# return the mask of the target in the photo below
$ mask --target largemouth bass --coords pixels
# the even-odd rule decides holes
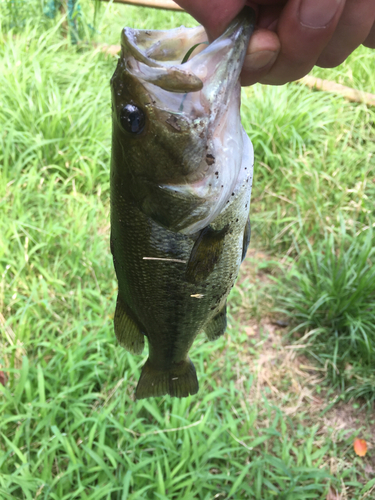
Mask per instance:
[[[122,33],[121,55],[111,81],[112,95],[113,133],[111,172],[111,247],[119,288],[114,321],[115,333],[120,344],[132,353],[141,354],[146,336],[150,355],[143,367],[136,391],[136,399],[166,395],[184,397],[199,391],[196,371],[188,353],[197,335],[203,330],[210,341],[224,334],[226,327],[226,300],[236,278],[250,239],[249,211],[253,168],[253,147],[240,122],[240,90],[239,77],[249,40],[254,27],[254,12],[246,8],[231,24],[222,36],[209,45],[203,27],[188,29],[183,27],[167,31],[150,31],[125,28]]]

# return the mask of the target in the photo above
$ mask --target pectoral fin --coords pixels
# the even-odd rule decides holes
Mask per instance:
[[[245,259],[250,241],[251,233],[251,228],[250,219],[248,219],[245,227],[243,239],[242,262]]]
[[[191,283],[197,284],[205,280],[212,272],[222,253],[224,242],[224,238],[228,231],[228,226],[225,226],[222,230],[217,231],[208,226],[202,230],[193,247],[187,264],[186,275],[186,280]]]
[[[205,327],[205,332],[208,340],[215,340],[224,334],[227,326],[226,307],[226,302],[223,307],[213,318]]]
[[[144,347],[144,336],[139,328],[126,311],[126,308],[121,299],[120,295],[118,295],[114,319],[114,328],[117,339],[120,345],[133,354],[141,354]]]

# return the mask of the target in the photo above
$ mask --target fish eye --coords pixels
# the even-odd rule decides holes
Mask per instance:
[[[120,113],[120,122],[123,128],[127,131],[133,134],[138,134],[142,132],[144,128],[145,124],[145,114],[141,109],[136,106],[131,104],[126,104],[122,109]]]

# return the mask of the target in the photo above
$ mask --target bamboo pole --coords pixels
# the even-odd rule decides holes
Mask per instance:
[[[184,10],[172,0],[113,0],[114,3],[120,3],[138,6],[155,8],[160,9],[180,11]],[[109,0],[101,0],[104,1],[111,1]]]
[[[312,75],[308,75],[304,77],[298,81],[310,88],[333,93],[338,94],[342,96],[349,101],[354,102],[364,103],[368,105],[375,106],[375,95],[370,93],[357,90],[331,81],[325,80],[311,76]]]

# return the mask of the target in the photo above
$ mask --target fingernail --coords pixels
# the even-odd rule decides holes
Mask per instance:
[[[265,50],[246,55],[244,63],[244,68],[248,71],[252,71],[259,70],[267,66],[276,59],[277,52]]]
[[[322,28],[329,24],[335,15],[341,5],[343,0],[302,0],[300,8],[299,16],[301,24],[307,27],[314,28]]]

